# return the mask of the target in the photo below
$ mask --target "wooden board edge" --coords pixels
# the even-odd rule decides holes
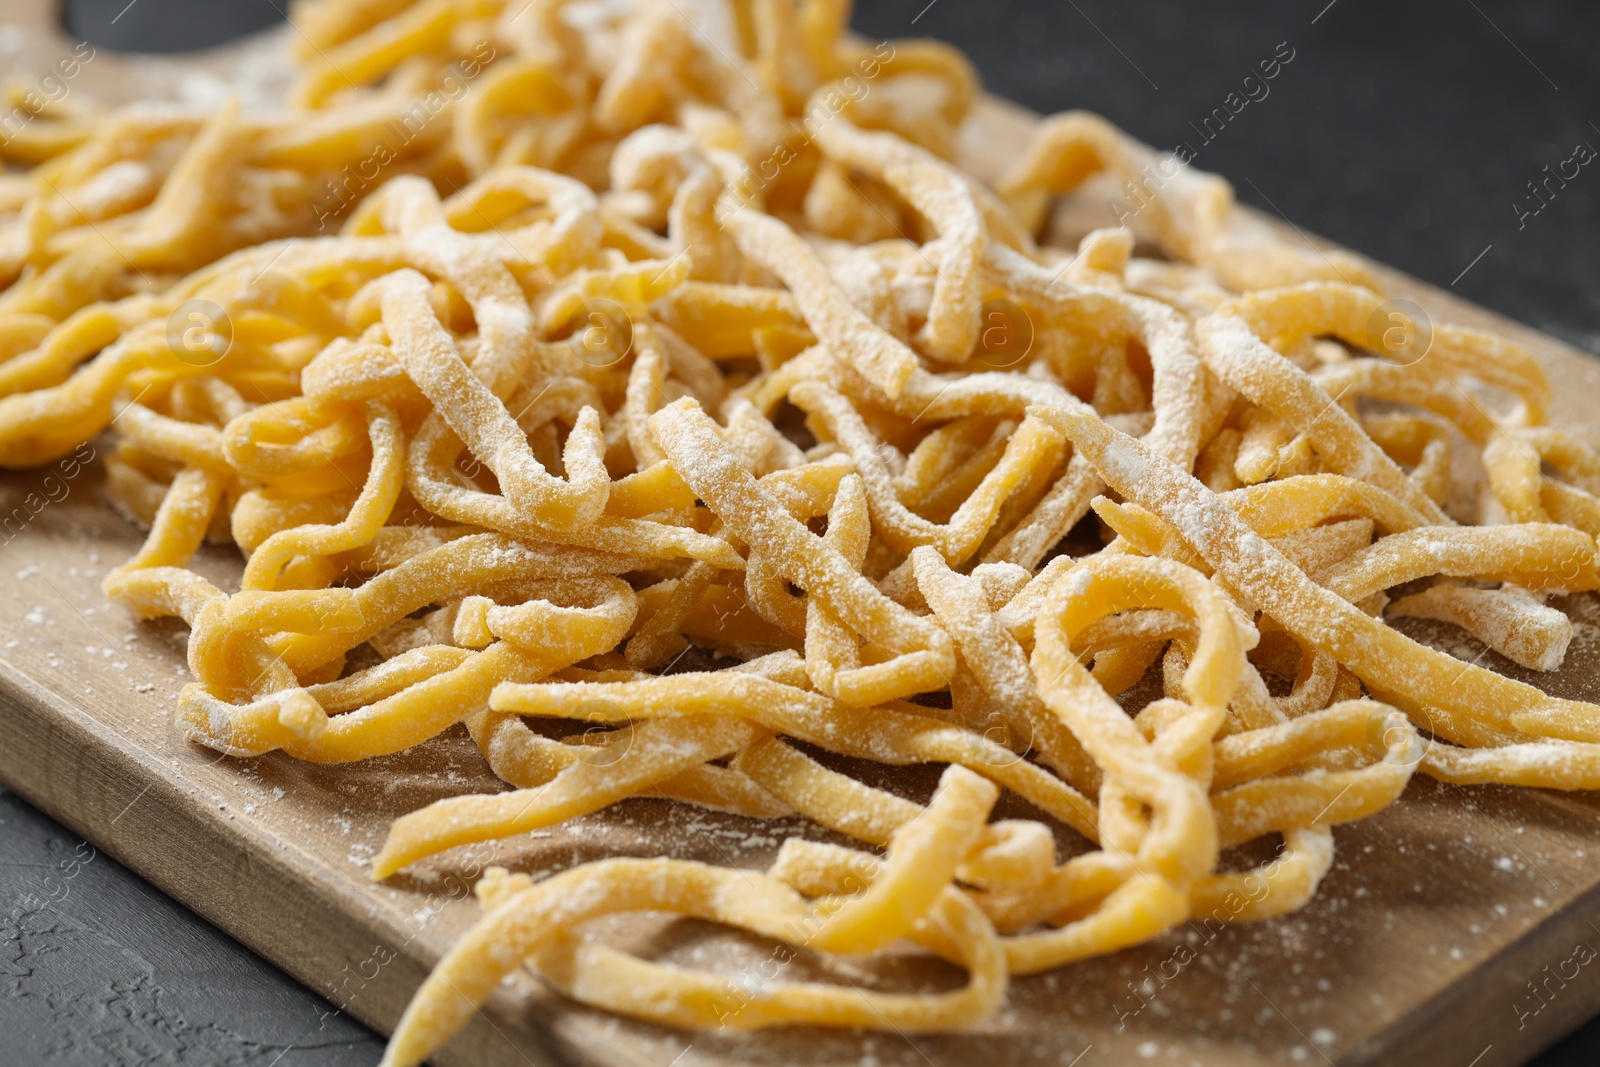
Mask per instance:
[[[1484,1067],[1520,1067],[1574,1031],[1600,1010],[1600,967],[1578,965],[1576,976],[1568,980],[1560,975],[1561,964],[1571,961],[1580,944],[1592,953],[1600,951],[1600,929],[1591,919],[1600,916],[1600,885],[1596,885],[1481,965],[1471,980],[1455,982],[1341,1058],[1339,1067],[1409,1067],[1421,1063],[1446,1063]],[[1538,995],[1530,990],[1533,985],[1541,986]]]
[[[9,664],[0,673],[0,782],[68,828],[323,997],[335,993],[319,982],[324,972],[312,961],[343,960],[354,968],[383,948],[385,961],[371,980],[353,971],[344,1008],[368,1026],[388,1035],[430,969],[404,947],[411,940],[330,879],[307,878],[211,805],[197,802],[143,753]],[[502,1054],[508,1041],[532,1067],[573,1067],[578,1061],[556,1047],[556,1035],[546,1020],[530,1021],[526,1002],[501,989],[478,1017],[431,1060],[440,1067],[476,1067]],[[240,902],[251,899],[271,902],[270,909],[245,910]],[[245,879],[255,884],[248,893],[238,887]]]

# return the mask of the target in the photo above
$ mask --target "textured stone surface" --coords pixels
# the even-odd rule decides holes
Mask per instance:
[[[0,790],[0,1064],[72,1067],[191,1065],[210,1067],[324,1067],[375,1063],[381,1054],[381,1039],[356,1021],[333,1014],[331,1005],[8,791]]]
[[[1168,148],[1186,140],[1200,150],[1196,163],[1230,177],[1244,200],[1440,285],[1463,295],[1600,354],[1600,168],[1586,167],[1537,215],[1519,221],[1513,205],[1536,206],[1527,188],[1584,140],[1600,148],[1600,66],[1600,7],[1587,0],[1536,3],[1350,0],[1189,5],[1176,0],[1118,4],[1105,0],[861,0],[855,25],[870,37],[929,35],[956,41],[971,54],[990,89],[1043,112],[1078,106],[1099,111],[1152,144]],[[0,791],[0,1064],[188,1064],[298,1067],[375,1064],[380,1040],[352,1020],[326,1016],[330,1005],[10,794]],[[168,0],[83,0],[72,24],[108,44],[152,50],[171,47],[173,29],[193,7]],[[1248,104],[1206,145],[1193,131],[1281,42],[1295,51],[1262,100]],[[1600,1023],[1593,1023],[1535,1062],[1538,1067],[1575,1067],[1600,1061]],[[221,39],[224,24],[258,25],[262,0],[208,0],[207,39]]]

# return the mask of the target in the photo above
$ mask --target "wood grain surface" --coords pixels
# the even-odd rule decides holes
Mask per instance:
[[[1600,994],[1600,799],[1584,794],[1443,785],[1418,777],[1399,803],[1372,819],[1336,830],[1337,862],[1313,901],[1297,913],[1264,923],[1225,927],[1192,922],[1145,946],[1014,982],[1004,1010],[970,1033],[937,1036],[789,1030],[756,1034],[686,1032],[615,1018],[555,996],[527,976],[506,983],[470,1027],[436,1056],[440,1065],[965,1065],[1007,1066],[1143,1062],[1215,1065],[1423,1063],[1480,1067],[1520,1063],[1588,1017]],[[412,752],[348,766],[316,767],[280,755],[230,760],[183,742],[169,723],[178,690],[188,679],[181,625],[138,622],[99,592],[100,578],[134,551],[142,535],[105,505],[97,462],[0,475],[0,522],[13,515],[0,543],[0,780],[355,1016],[387,1033],[428,968],[479,913],[469,887],[487,864],[548,873],[606,855],[668,855],[762,868],[787,834],[827,835],[796,820],[764,823],[641,798],[544,832],[444,854],[378,886],[367,867],[393,818],[443,797],[500,788],[460,728]],[[1594,407],[1600,364],[1560,343],[1379,266],[1389,293],[1414,299],[1434,318],[1497,329],[1533,350],[1556,385],[1552,422],[1600,440]],[[772,945],[697,922],[640,917],[614,921],[608,935],[637,953],[726,972],[732,984],[770,970]],[[1600,699],[1600,606],[1589,596],[1564,601],[1577,627],[1563,670],[1533,677],[1489,653],[1481,661],[1566,696]],[[886,988],[962,980],[959,971],[898,958],[830,964],[803,954],[785,966],[785,976],[821,975]],[[987,100],[966,131],[971,165],[981,173],[1013,154],[1035,119],[1019,109]],[[192,69],[170,61],[127,72],[108,54],[86,67],[102,88],[132,77],[142,94],[161,95]],[[234,548],[207,548],[196,567],[225,588],[236,588],[241,564]],[[1448,627],[1420,622],[1406,629],[1470,659],[1483,649]],[[912,795],[931,790],[934,769],[864,771]],[[1094,220],[1092,196],[1058,215],[1056,234],[1066,240]],[[282,31],[240,47],[212,70],[225,70],[277,48]],[[1243,213],[1246,224],[1276,226],[1289,240],[1312,240],[1289,226]],[[47,65],[58,40],[40,30],[39,52]]]

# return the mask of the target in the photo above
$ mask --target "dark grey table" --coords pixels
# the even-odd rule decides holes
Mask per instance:
[[[1541,204],[1529,189],[1583,142],[1600,146],[1600,7],[1591,0],[1431,0],[1412,3],[1348,0],[1202,5],[1173,0],[1120,4],[1100,0],[865,0],[856,14],[855,27],[873,38],[925,35],[955,41],[972,56],[990,89],[1043,112],[1078,107],[1098,111],[1152,144],[1197,148],[1197,164],[1228,176],[1247,201],[1600,355],[1600,165],[1590,165]],[[11,794],[0,793],[0,1064],[139,1064],[340,1067],[376,1063],[382,1041],[274,968]],[[278,18],[281,0],[82,0],[68,24],[107,47],[163,51],[212,43]],[[1265,58],[1292,54],[1268,88],[1206,139],[1205,121]],[[1600,1064],[1600,1019],[1534,1061],[1540,1067]]]

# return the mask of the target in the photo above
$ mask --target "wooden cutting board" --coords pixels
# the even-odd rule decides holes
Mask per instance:
[[[1269,922],[1216,929],[1192,923],[1140,948],[1013,982],[1004,1010],[970,1033],[936,1036],[790,1030],[754,1034],[694,1033],[623,1020],[562,1000],[526,976],[507,982],[468,1029],[437,1055],[439,1065],[705,1067],[741,1064],[1069,1066],[1142,1062],[1213,1065],[1434,1063],[1476,1067],[1520,1064],[1600,1008],[1600,796],[1439,784],[1419,776],[1400,802],[1373,819],[1335,830],[1339,857],[1315,899],[1300,912]],[[233,761],[185,743],[168,723],[177,692],[187,679],[182,626],[139,622],[100,594],[100,578],[134,551],[141,536],[103,503],[98,463],[0,475],[0,517],[39,512],[0,531],[0,781],[303,981],[343,1010],[387,1033],[427,970],[479,914],[469,886],[487,864],[547,873],[610,854],[671,856],[762,868],[788,833],[819,833],[796,821],[762,823],[641,798],[539,834],[450,853],[377,886],[367,868],[393,818],[442,797],[499,788],[459,728],[414,752],[343,767],[315,767],[280,755]],[[1592,400],[1600,383],[1600,363],[1561,343],[1387,269],[1374,268],[1391,294],[1415,299],[1435,318],[1500,330],[1537,354],[1555,383],[1554,423],[1600,438]],[[196,61],[125,61],[101,50],[73,91],[206,96],[229,71],[248,70],[255,86],[281,85],[285,29]],[[614,924],[619,944],[666,960],[752,975],[771,958],[771,946],[700,923],[640,918]],[[1577,630],[1562,672],[1532,678],[1490,653],[1483,661],[1566,696],[1600,700],[1600,605],[1587,596],[1566,602]],[[987,100],[966,133],[974,168],[1013,156],[1035,119],[1014,106]],[[20,20],[28,47],[0,40],[0,56],[20,78],[71,49],[30,0]],[[893,988],[931,975],[902,961],[835,967],[801,957],[789,971]],[[208,549],[196,565],[215,582],[234,588],[241,568],[235,550]],[[1473,658],[1482,648],[1458,633],[1420,623],[1412,632]],[[931,788],[929,768],[892,779],[911,792]],[[930,980],[960,982],[954,969]]]

